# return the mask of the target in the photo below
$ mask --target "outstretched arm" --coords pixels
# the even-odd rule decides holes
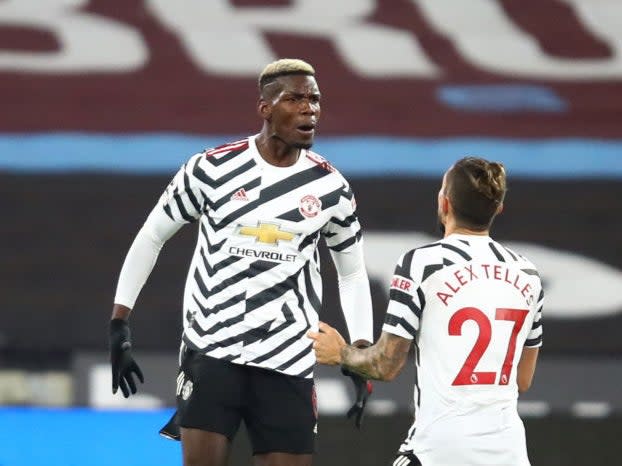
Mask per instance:
[[[343,366],[368,378],[389,381],[394,379],[401,371],[407,359],[408,354],[412,341],[392,334],[387,332],[383,332],[377,343],[366,349],[360,349],[349,345],[344,347],[341,352],[342,364]]]
[[[112,389],[115,394],[120,387],[124,397],[129,397],[131,393],[137,393],[135,377],[143,383],[144,378],[141,370],[132,355],[131,335],[128,320],[132,308],[141,289],[151,272],[163,245],[181,226],[168,218],[160,207],[156,206],[137,235],[126,257],[121,271],[109,327],[110,356],[112,372]]]
[[[319,326],[320,332],[309,332],[308,336],[314,340],[313,346],[319,363],[333,365],[340,365],[367,378],[388,381],[392,380],[399,374],[407,359],[412,340],[394,335],[387,332],[382,332],[381,336],[375,344],[367,348],[358,348],[347,344],[337,330],[321,321]]]
[[[199,199],[208,199],[203,190],[203,185],[195,175],[195,171],[204,173],[198,166],[200,161],[206,156],[202,153],[193,155],[188,162],[181,167],[167,187],[135,238],[122,267],[114,300],[115,306],[113,310],[112,318],[121,318],[126,319],[155,264],[162,246],[185,224],[199,219],[206,208],[206,202],[200,203]]]

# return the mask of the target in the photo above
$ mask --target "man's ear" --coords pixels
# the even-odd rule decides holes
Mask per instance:
[[[257,109],[259,116],[263,119],[269,122],[271,118],[272,108],[271,104],[262,98],[260,98],[257,105]]]
[[[447,196],[443,195],[441,198],[441,210],[443,214],[447,215],[450,209],[450,204],[449,199]]]
[[[502,203],[497,207],[496,214],[496,215],[501,214],[503,212],[504,208],[504,204]]]

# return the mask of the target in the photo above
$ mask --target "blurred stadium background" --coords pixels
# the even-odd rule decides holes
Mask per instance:
[[[376,310],[376,332],[380,330],[392,267],[400,252],[435,237],[435,202],[441,174],[456,159],[469,153],[505,162],[511,183],[505,212],[496,223],[494,235],[529,256],[540,268],[547,291],[544,344],[533,390],[521,398],[519,408],[526,425],[533,466],[614,465],[619,463],[622,407],[622,3],[618,0],[189,0],[5,0],[0,3],[0,306],[0,466],[143,465],[180,465],[179,445],[156,436],[172,409],[183,285],[195,238],[194,227],[188,227],[167,244],[132,316],[135,348],[147,380],[139,395],[129,400],[111,396],[107,349],[107,325],[119,268],[134,235],[177,167],[194,152],[258,131],[255,76],[266,63],[279,57],[301,57],[315,65],[323,97],[323,113],[317,146],[353,183],[366,236],[366,251]],[[390,384],[378,384],[363,430],[357,433],[343,417],[352,398],[349,385],[334,369],[320,368],[317,377],[320,411],[317,465],[387,465],[410,423],[412,368]],[[330,261],[325,257],[325,319],[343,331]],[[236,441],[231,464],[248,465],[249,446],[241,435]]]

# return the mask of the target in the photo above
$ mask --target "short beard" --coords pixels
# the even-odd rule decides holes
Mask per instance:
[[[279,136],[275,133],[270,136],[272,138],[280,141],[287,146],[297,149],[302,149],[307,150],[311,148],[313,144],[313,142],[309,143],[297,143],[295,142],[290,144],[289,142]]]

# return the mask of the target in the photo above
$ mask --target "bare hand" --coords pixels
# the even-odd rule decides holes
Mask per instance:
[[[307,336],[313,340],[313,347],[318,362],[322,364],[333,365],[337,365],[341,364],[341,349],[347,345],[344,339],[338,331],[329,325],[323,322],[319,322],[319,332],[315,332],[311,331],[307,332]]]

